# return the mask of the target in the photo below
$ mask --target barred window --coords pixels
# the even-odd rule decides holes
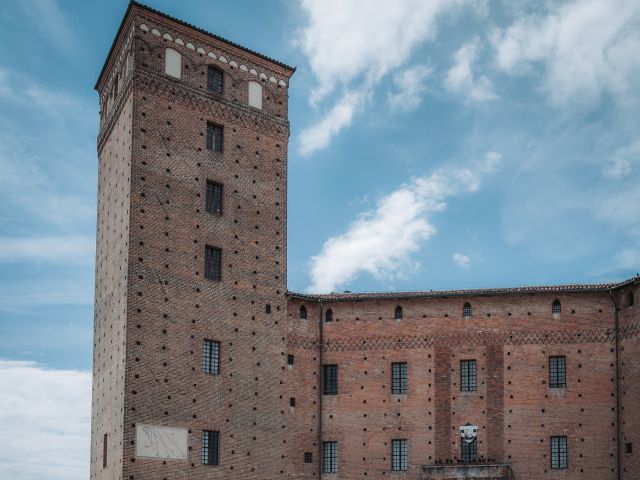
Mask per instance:
[[[550,356],[549,359],[549,388],[566,388],[566,358],[563,356]]]
[[[328,441],[323,443],[323,473],[337,473],[338,461],[338,453],[337,449],[338,447],[336,441]]]
[[[208,68],[207,87],[208,91],[221,95],[223,92],[223,80],[224,76],[222,71],[217,68],[209,66]]]
[[[323,393],[326,395],[338,395],[338,365],[324,365],[324,386]]]
[[[552,314],[557,315],[559,315],[561,312],[561,305],[560,301],[556,299],[552,304]]]
[[[408,385],[407,364],[406,362],[398,362],[396,363],[392,363],[392,394],[406,394]]]
[[[333,316],[332,309],[328,308],[325,314],[325,322],[327,322],[328,323],[333,321]]]
[[[477,461],[477,438],[474,438],[472,442],[467,442],[463,439],[461,439],[461,458],[464,463],[473,462]]]
[[[401,320],[403,317],[403,310],[401,306],[397,306],[395,310],[395,313],[394,318],[397,320]]]
[[[551,436],[551,469],[568,469],[568,461],[567,436]]]
[[[392,442],[392,471],[407,471],[408,467],[408,443],[407,439],[393,439]]]
[[[213,214],[220,215],[222,214],[222,198],[223,188],[222,184],[210,181],[207,181],[206,198],[206,211]]]
[[[288,354],[287,357],[287,361],[288,365],[294,365],[294,355]]]
[[[220,343],[216,341],[208,340],[204,340],[203,345],[203,355],[202,360],[203,372],[211,374],[219,374],[219,361]]]
[[[210,280],[217,281],[221,281],[221,250],[222,249],[210,246],[205,246],[205,278]]]
[[[216,152],[222,152],[223,148],[223,127],[209,122],[207,124],[206,147],[207,149],[212,150]]]
[[[212,431],[204,430],[202,433],[202,443],[201,458],[202,464],[209,465],[218,465],[218,451],[219,431]]]
[[[463,317],[466,318],[470,318],[472,315],[472,308],[470,303],[466,302],[463,306]]]
[[[306,306],[302,305],[299,310],[299,318],[302,319],[307,319],[307,311]]]
[[[313,455],[312,457],[312,452],[305,452],[304,455],[304,463],[308,464],[312,463],[313,459],[312,461]]]
[[[477,391],[477,371],[476,360],[461,360],[460,365],[460,387],[461,391]]]

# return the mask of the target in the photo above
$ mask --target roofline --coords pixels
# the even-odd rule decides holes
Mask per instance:
[[[194,25],[160,11],[138,2],[134,0],[130,0],[126,11],[124,15],[107,56],[94,87],[97,91],[100,81],[101,81],[121,33],[127,20],[132,7],[135,6],[142,9],[199,32],[214,39],[236,48],[288,70],[293,74],[296,70],[296,68],[274,59],[217,35],[200,28]]]
[[[458,290],[437,290],[394,292],[352,292],[324,294],[306,294],[287,291],[287,296],[301,300],[331,302],[366,300],[385,300],[417,298],[433,298],[479,296],[506,295],[551,293],[574,293],[605,292],[623,287],[627,285],[640,282],[640,277],[634,277],[620,282],[596,284],[573,284],[528,286]]]

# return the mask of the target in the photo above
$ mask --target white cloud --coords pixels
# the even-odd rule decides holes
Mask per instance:
[[[298,44],[308,59],[316,84],[311,93],[310,100],[313,105],[318,105],[339,87],[344,91],[337,103],[313,126],[302,132],[300,139],[300,152],[306,156],[328,145],[332,137],[349,124],[379,81],[389,72],[402,66],[417,45],[434,37],[436,18],[451,6],[462,5],[466,0],[399,0],[392,3],[381,0],[360,1],[356,0],[328,0],[324,1],[302,0],[300,5],[309,22],[298,34]],[[323,126],[329,130],[324,133],[319,133]],[[355,96],[361,101],[353,102]],[[336,114],[336,109],[341,110],[341,114]]]
[[[0,398],[0,478],[18,478],[24,480],[38,480],[44,478],[55,480],[87,479],[89,475],[90,418],[91,398],[91,373],[82,371],[47,369],[33,362],[0,360],[0,384],[4,387]]]
[[[470,265],[471,260],[469,256],[459,253],[454,253],[452,257],[453,262],[458,266],[464,269],[468,269]]]
[[[21,4],[27,17],[40,32],[47,42],[45,43],[55,45],[58,49],[67,53],[77,51],[78,43],[71,24],[66,17],[55,0],[22,0]]]
[[[382,197],[377,203],[376,208],[364,213],[348,227],[346,232],[330,239],[325,242],[320,253],[310,259],[310,271],[311,283],[307,290],[311,292],[330,292],[349,282],[362,272],[368,273],[376,278],[390,280],[397,278],[413,264],[411,256],[419,251],[423,242],[437,232],[429,216],[445,210],[447,197],[474,191],[479,187],[483,173],[482,169],[463,169],[440,170],[431,175],[413,179],[396,190]]]
[[[637,86],[638,71],[640,67],[640,2],[633,0],[575,0],[562,6],[551,2],[550,10],[544,14],[535,14],[519,18],[505,30],[496,30],[492,36],[492,42],[496,50],[496,61],[499,68],[508,73],[513,74],[529,72],[535,63],[544,65],[543,88],[553,103],[562,104],[570,102],[593,103],[605,93],[611,93],[622,96],[633,92],[633,85]]]
[[[611,156],[605,166],[603,172],[605,176],[616,178],[627,176],[632,172],[634,166],[640,162],[640,140],[637,140],[629,145],[616,150]]]
[[[482,46],[480,40],[476,38],[459,49],[455,55],[455,64],[448,72],[444,82],[445,87],[448,91],[462,96],[470,102],[483,102],[493,100],[498,98],[494,91],[493,85],[489,79],[484,75],[476,77],[473,72],[473,66],[477,59]]]
[[[91,236],[69,235],[64,236],[18,237],[0,237],[0,263],[6,262],[39,261],[55,261],[69,263],[85,263],[92,260],[95,252],[95,238]]]
[[[422,96],[427,91],[427,86],[425,80],[433,73],[433,68],[427,65],[415,65],[393,76],[393,82],[396,89],[394,92],[388,94],[388,99],[389,105],[392,111],[409,111],[413,110],[419,106],[422,100]]]

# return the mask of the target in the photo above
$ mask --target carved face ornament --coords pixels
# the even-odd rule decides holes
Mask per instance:
[[[460,431],[461,437],[466,443],[472,443],[476,439],[478,427],[474,425],[468,423],[459,427]]]

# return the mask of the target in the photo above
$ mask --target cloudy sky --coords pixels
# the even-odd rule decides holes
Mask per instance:
[[[522,0],[407,0],[358,2],[354,0],[188,1],[152,0],[151,6],[298,67],[290,86],[289,205],[289,290],[308,291],[443,289],[622,280],[640,271],[640,2],[633,0],[526,1]],[[4,3],[0,15],[0,48],[0,383],[0,477],[23,479],[78,479],[87,477],[93,288],[98,100],[92,88],[127,4],[124,0],[100,2],[27,0]],[[48,439],[48,451],[35,449],[35,436]],[[26,423],[25,445],[14,442]],[[60,460],[54,465],[41,463],[45,457]]]

